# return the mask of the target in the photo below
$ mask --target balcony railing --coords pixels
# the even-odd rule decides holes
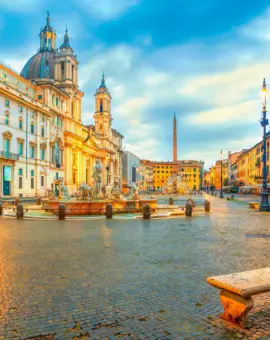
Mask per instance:
[[[19,154],[17,154],[9,152],[4,151],[0,151],[0,157],[3,158],[14,160],[19,160]]]

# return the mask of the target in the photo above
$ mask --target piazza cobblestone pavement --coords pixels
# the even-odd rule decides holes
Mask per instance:
[[[63,339],[232,339],[236,338],[257,339],[270,339],[270,294],[262,294],[254,298],[255,306],[248,316],[249,327],[247,335],[235,329],[230,330],[217,322],[221,309],[218,290],[208,285],[204,280],[209,276],[254,269],[269,266],[270,260],[270,214],[251,211],[243,202],[231,202],[215,198],[213,202],[213,213],[206,215],[202,214],[196,217],[145,221],[139,220],[55,221],[17,221],[13,219],[0,219],[0,339],[40,339],[44,340]]]

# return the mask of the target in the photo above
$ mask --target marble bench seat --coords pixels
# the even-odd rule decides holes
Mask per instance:
[[[251,296],[254,295],[264,293],[270,291],[270,267],[264,268],[254,270],[211,277],[206,278],[207,283],[221,290],[220,293],[220,299],[224,309],[224,313],[220,317],[234,323],[242,327],[245,327],[245,322],[247,314],[252,308],[254,304],[253,300]]]

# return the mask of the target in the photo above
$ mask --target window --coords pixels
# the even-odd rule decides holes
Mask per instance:
[[[43,126],[41,129],[41,137],[44,137],[45,135],[45,130]]]
[[[35,157],[35,146],[32,146],[31,144],[30,149],[30,158],[34,159]]]
[[[43,148],[41,148],[41,160],[45,160],[45,149]]]
[[[5,115],[5,124],[8,125],[9,125],[9,115],[7,112]]]
[[[52,105],[54,105],[55,97],[56,96],[52,95]]]
[[[44,176],[42,174],[41,179],[41,187],[44,187]]]
[[[103,112],[103,101],[104,100],[100,99],[100,112]]]
[[[34,133],[34,129],[35,131],[34,127],[34,123],[31,123],[30,127],[30,131],[33,135]]]
[[[23,169],[19,169],[18,173],[20,177],[21,176],[23,175]]]
[[[34,189],[34,177],[31,177],[31,189]]]
[[[6,107],[10,107],[10,103],[9,100],[6,99],[5,101],[5,105]]]
[[[72,80],[74,83],[74,65],[72,65]]]
[[[60,127],[62,130],[63,126],[63,122],[61,118],[60,120]]]
[[[61,110],[63,107],[63,101],[61,99],[60,106]]]
[[[56,126],[59,127],[59,118],[60,117],[56,116]]]
[[[58,142],[56,142],[55,147],[55,160],[56,164],[61,164],[61,150],[60,150]]]
[[[60,173],[56,172],[56,180],[60,179],[59,178],[59,174]]]
[[[136,173],[136,167],[132,167],[132,182],[136,182],[137,179],[136,176],[137,178]]]
[[[23,179],[20,175],[19,178],[19,189],[22,189],[23,187],[23,183],[22,185],[23,181]]]
[[[18,144],[18,152],[19,156],[23,156],[23,144],[24,143],[20,142]],[[22,170],[21,168],[20,170]]]
[[[9,153],[10,147],[10,140],[8,139],[4,139],[4,151],[7,153]]]
[[[21,106],[19,106],[19,112],[22,113],[23,111],[23,107]]]
[[[53,162],[54,164],[55,160],[55,149],[53,146],[51,149],[51,162]]]
[[[34,177],[34,170],[31,170],[30,173],[31,176]]]
[[[20,117],[18,123],[18,127],[21,131],[23,128],[23,121],[22,117]]]
[[[57,96],[56,98],[56,106],[58,106],[59,102],[59,98]]]

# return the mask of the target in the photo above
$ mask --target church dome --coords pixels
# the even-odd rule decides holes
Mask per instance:
[[[56,52],[51,50],[44,50],[37,53],[29,59],[23,68],[21,72],[21,76],[27,79],[40,79],[42,78],[53,79],[55,78],[54,73],[54,68]]]

